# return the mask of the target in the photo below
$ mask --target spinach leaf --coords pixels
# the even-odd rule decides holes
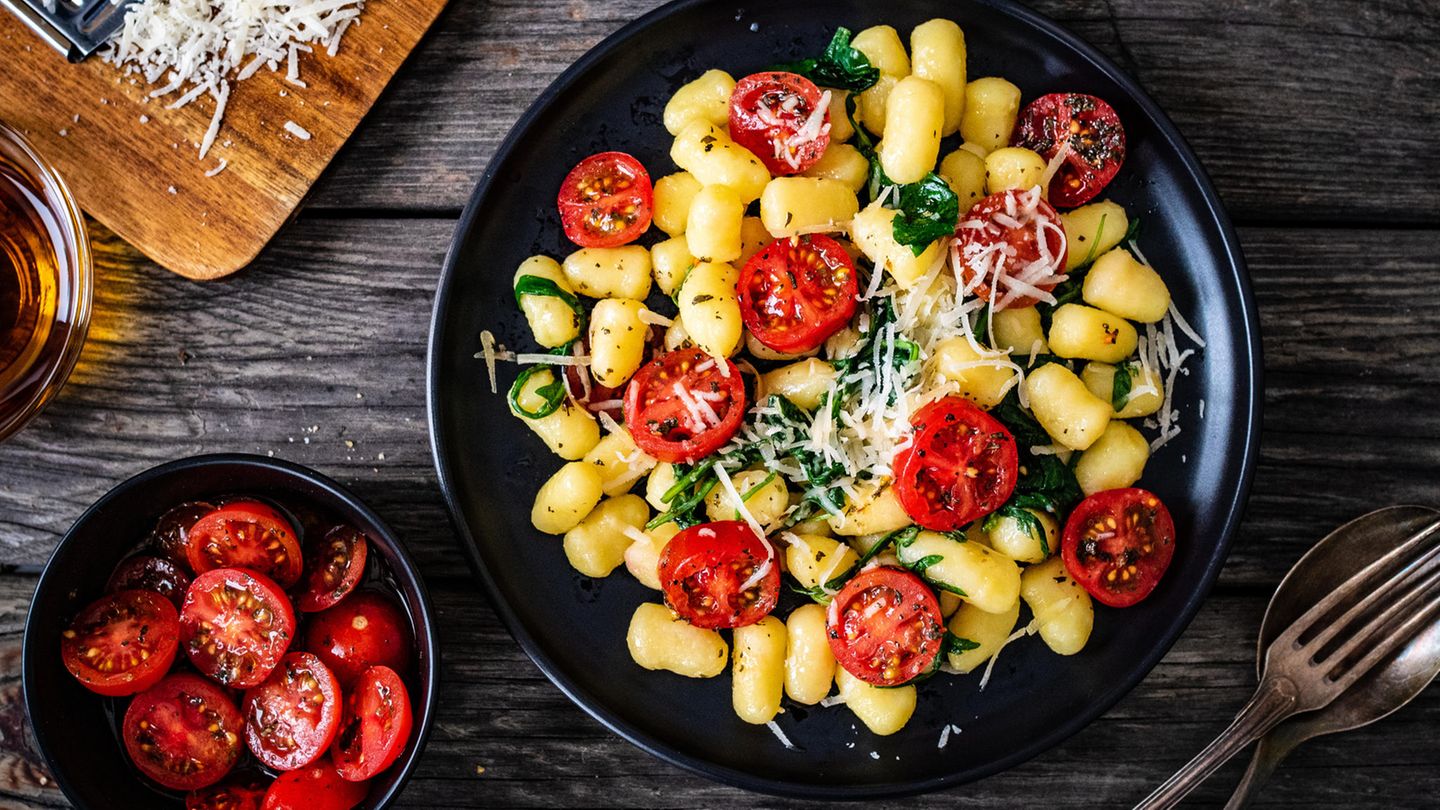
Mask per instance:
[[[932,172],[918,182],[899,186],[895,208],[899,211],[891,224],[895,241],[910,247],[914,255],[919,256],[935,240],[954,234],[959,218],[959,198],[943,178]]]
[[[993,529],[1003,517],[1015,520],[1025,532],[1039,542],[1043,554],[1047,556],[1051,553],[1046,532],[1039,519],[1029,509],[1038,508],[1048,512],[1055,511],[1052,504],[1047,497],[1037,494],[1022,494],[1016,496],[1009,502],[986,518],[983,527],[987,532]]]
[[[517,279],[514,286],[514,294],[517,305],[523,305],[523,297],[527,295],[545,296],[558,298],[572,309],[583,325],[586,315],[586,311],[576,296],[560,288],[553,280],[533,275],[525,275]]]
[[[797,62],[778,65],[775,69],[796,73],[810,79],[817,85],[857,92],[871,87],[878,81],[880,73],[863,53],[851,47],[852,32],[846,28],[839,27],[821,57],[802,60]]]
[[[1127,362],[1116,366],[1112,385],[1111,402],[1113,409],[1118,412],[1124,409],[1129,400],[1134,381],[1132,368]]]
[[[553,371],[554,367],[547,365],[534,365],[522,370],[509,390],[508,397],[511,408],[516,414],[529,419],[541,419],[554,413],[565,403],[566,395],[563,372],[555,374],[555,381],[535,389],[534,393],[543,398],[543,404],[535,411],[528,410],[519,403],[519,395],[530,378],[541,371],[549,370]]]
[[[981,645],[975,641],[955,635],[947,631],[943,643],[942,651],[947,655],[957,655],[970,650],[978,649]]]
[[[1017,390],[1013,387],[1000,403],[991,410],[990,414],[1002,423],[1014,436],[1020,449],[1025,452],[1031,446],[1050,444],[1052,440],[1031,414],[1021,407]]]
[[[933,554],[921,558],[906,566],[918,575],[923,575],[926,569],[933,565],[941,562],[945,558],[941,555]]]

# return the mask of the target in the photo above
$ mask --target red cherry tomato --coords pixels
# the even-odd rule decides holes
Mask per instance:
[[[914,435],[912,444],[896,454],[894,488],[904,510],[919,526],[936,531],[952,531],[996,510],[1012,495],[1017,480],[1018,454],[1014,438],[1004,426],[967,400],[953,394],[922,407],[913,418]]]
[[[130,557],[122,561],[111,575],[105,590],[112,593],[124,590],[145,590],[157,593],[178,607],[192,579],[179,565],[167,558],[143,554]]]
[[[1175,548],[1175,527],[1168,509],[1157,496],[1140,488],[1125,488],[1099,492],[1089,496],[1073,511],[1067,521],[1062,539],[1062,556],[1069,574],[1097,600],[1112,607],[1128,607],[1146,598],[1154,589],[1170,564]]]
[[[286,518],[273,508],[259,501],[243,500],[225,504],[202,518],[191,528],[187,541],[188,557],[192,570],[198,574],[220,568],[242,568],[262,574],[287,588],[299,580],[303,562],[299,543],[294,529]]]
[[[388,667],[374,666],[364,671],[354,685],[346,702],[344,718],[333,754],[336,769],[342,778],[352,781],[362,781],[373,777],[393,764],[405,749],[414,722],[407,690],[398,675]]]
[[[365,669],[381,664],[402,673],[407,672],[413,652],[413,644],[409,621],[403,611],[387,597],[372,591],[362,591],[353,594],[334,607],[313,616],[305,632],[304,648],[318,656],[334,673],[344,688],[348,690]]]
[[[888,567],[877,567],[860,573],[850,580],[833,599],[827,613],[829,643],[838,663],[849,673],[865,682],[881,686],[896,686],[928,672],[935,666],[943,646],[945,630],[938,600],[928,586],[912,573]]]
[[[303,612],[317,612],[333,606],[355,589],[364,576],[368,554],[368,544],[364,535],[351,526],[337,526],[328,532],[322,540],[313,544],[306,554],[304,588],[297,599],[296,606]]]
[[[329,761],[323,761],[319,764],[297,770],[283,773],[272,783],[265,795],[262,810],[350,810],[366,800],[368,792],[368,783],[343,780]]]
[[[158,593],[145,590],[125,590],[102,597],[82,610],[62,634],[61,652],[64,665],[81,684],[93,692],[108,696],[130,695],[148,689],[163,678],[175,658],[179,636],[179,625],[175,607]]]
[[[229,687],[247,689],[258,685],[268,677],[288,647],[294,635],[296,622],[292,606],[277,584],[260,574],[241,569],[217,569],[198,576],[187,592],[181,611],[181,641],[192,664],[202,673]]]
[[[780,589],[780,572],[773,548],[744,521],[720,521],[693,526],[683,530],[668,541],[658,562],[658,573],[667,606],[695,626],[709,629],[738,627],[756,623],[770,613],[777,603]]]
[[[260,810],[269,781],[256,774],[247,774],[242,776],[233,776],[218,784],[189,793],[186,797],[186,810]]]
[[[689,463],[710,454],[731,438],[740,426],[746,406],[744,384],[737,367],[728,360],[722,360],[726,374],[714,359],[697,348],[672,351],[657,357],[638,371],[629,383],[625,397],[625,420],[638,447],[662,461]]]
[[[816,234],[775,240],[748,261],[739,276],[737,287],[744,324],[760,342],[781,353],[802,353],[815,348],[848,323],[855,312],[858,287],[855,265],[841,245],[829,236]]]
[[[1058,212],[1032,189],[1027,191],[1009,190],[990,195],[975,204],[957,226],[956,250],[961,260],[961,280],[967,293],[985,301],[993,300],[996,310],[1030,307],[1039,301],[1038,293],[1049,293],[1061,280],[1067,257],[1067,241]]]
[[[1118,116],[1108,103],[1098,97],[1075,93],[1057,93],[1039,97],[1026,106],[1019,116],[1012,143],[1039,153],[1048,161],[1053,159],[1067,140],[1070,147],[1048,190],[1050,203],[1064,207],[1079,206],[1097,196],[1119,171],[1127,154],[1125,132]]]
[[[159,520],[151,533],[148,545],[163,556],[188,569],[188,535],[194,524],[201,518],[215,510],[215,505],[205,502],[192,502],[179,505],[168,510]]]
[[[245,732],[248,747],[263,764],[276,770],[293,770],[308,765],[327,751],[339,728],[342,703],[340,685],[329,669],[314,654],[298,652],[287,654],[262,684],[246,692],[242,705],[246,721]]]
[[[821,158],[830,141],[828,97],[810,80],[794,73],[782,72],[763,72],[742,78],[732,91],[729,110],[729,133],[732,139],[758,157],[773,175],[795,175],[807,170]]]
[[[180,673],[169,676],[133,699],[123,716],[122,736],[130,759],[143,774],[160,785],[177,790],[194,790],[212,785],[226,776],[240,756],[243,719],[229,696],[217,686],[193,674]]]
[[[624,152],[605,152],[590,156],[579,163],[568,173],[561,186],[557,202],[565,235],[573,242],[584,247],[615,247],[632,242],[650,227],[653,205],[653,188],[650,177],[638,160]]]

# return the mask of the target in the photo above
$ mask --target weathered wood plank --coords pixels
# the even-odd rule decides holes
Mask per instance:
[[[424,759],[402,798],[400,807],[673,807],[756,806],[759,798],[696,777],[653,759],[607,732],[573,705],[540,674],[509,637],[467,578],[433,577],[431,583],[441,620],[445,695]],[[946,807],[962,797],[968,806],[1004,808],[1039,804],[1079,808],[1129,806],[1217,733],[1254,688],[1253,636],[1265,604],[1258,596],[1211,598],[1179,643],[1133,694],[1085,731],[1040,760],[971,786],[905,802],[906,806]],[[1440,750],[1432,730],[1440,719],[1440,691],[1431,689],[1400,713],[1373,727],[1303,747],[1280,773],[1259,806],[1286,807],[1322,803],[1348,807],[1411,806],[1414,797],[1440,790]],[[7,736],[0,766],[0,800],[26,807],[59,802],[53,785],[15,788],[11,773],[39,774],[32,750]],[[18,625],[35,578],[0,575],[0,644],[18,643]],[[1234,763],[1200,790],[1194,806],[1218,805],[1238,778],[1240,766]],[[801,804],[765,799],[763,806],[787,807]],[[15,670],[10,659],[0,669],[0,678]]]
[[[153,465],[183,455],[220,451],[272,452],[331,473],[366,497],[407,537],[426,570],[444,574],[462,565],[437,493],[427,444],[423,403],[425,339],[435,276],[453,223],[443,219],[334,221],[308,218],[287,232],[249,273],[219,285],[196,285],[166,276],[110,235],[95,231],[100,268],[96,322],[79,368],[58,401],[30,428],[0,448],[0,562],[39,566],[71,520],[115,481]],[[1431,405],[1440,389],[1440,272],[1426,257],[1435,237],[1428,232],[1245,229],[1242,234],[1256,282],[1267,355],[1266,408],[1261,463],[1246,522],[1222,581],[1234,585],[1271,585],[1315,538],[1349,517],[1394,501],[1434,502],[1433,471],[1440,467],[1440,416]]]
[[[1040,0],[1030,3],[1112,56],[1143,83],[1181,128],[1213,176],[1233,214],[1243,221],[1266,222],[1304,220],[1432,223],[1440,219],[1440,165],[1430,157],[1440,151],[1440,133],[1432,124],[1440,112],[1440,24],[1430,0],[1391,0],[1363,5],[1235,0],[1200,5],[1184,0]],[[313,207],[411,208],[452,211],[464,204],[488,159],[516,119],[550,81],[606,35],[657,4],[654,0],[509,0],[483,3],[453,3],[311,198]]]

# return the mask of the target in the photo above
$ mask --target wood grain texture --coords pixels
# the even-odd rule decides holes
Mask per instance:
[[[165,108],[179,94],[148,99],[151,87],[97,57],[72,66],[9,14],[0,14],[0,46],[5,52],[5,80],[0,82],[0,118],[19,128],[60,171],[83,208],[164,266],[190,278],[208,279],[226,275],[248,264],[293,212],[444,6],[446,0],[376,0],[345,35],[338,55],[310,54],[300,61],[305,89],[285,82],[285,67],[274,73],[264,69],[247,81],[235,83],[222,129],[203,162],[196,151],[215,108],[208,95],[176,111]],[[292,120],[312,136],[302,141],[284,128]],[[223,159],[229,165],[216,176],[204,176]]]
[[[1440,220],[1440,164],[1431,157],[1440,151],[1440,91],[1440,16],[1431,0],[1390,0],[1374,3],[1230,0],[1035,0],[1031,5],[1107,53],[1141,82],[1179,126],[1216,182],[1234,217],[1259,223],[1308,221],[1432,224]],[[447,10],[435,35],[398,76],[374,119],[360,128],[341,163],[317,185],[314,206],[395,208],[453,212],[463,206],[490,155],[513,124],[546,85],[600,39],[657,4],[654,0],[503,0],[483,3],[457,3]]]

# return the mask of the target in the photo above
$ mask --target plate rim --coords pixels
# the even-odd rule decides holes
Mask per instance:
[[[627,23],[597,43],[559,75],[527,107],[492,154],[453,231],[436,288],[426,352],[426,413],[431,452],[442,497],[466,560],[504,626],[534,664],[574,704],[613,733],[651,756],[712,780],[738,788],[788,798],[857,800],[913,796],[977,781],[1011,769],[1055,747],[1101,718],[1145,679],[1192,622],[1207,599],[1228,556],[1249,499],[1258,458],[1263,397],[1263,348],[1252,282],[1234,226],[1211,179],[1175,124],[1134,77],[1095,47],[1046,16],[1012,0],[972,0],[1054,37],[1119,85],[1156,124],[1157,133],[1171,147],[1217,228],[1223,258],[1240,293],[1240,312],[1229,321],[1249,362],[1241,376],[1248,390],[1248,402],[1237,408],[1237,424],[1244,430],[1239,479],[1215,547],[1195,589],[1150,650],[1125,676],[1093,701],[1089,710],[1064,719],[1024,746],[981,767],[956,770],[928,778],[866,785],[828,786],[763,777],[688,754],[635,727],[561,671],[516,616],[482,560],[476,540],[464,518],[443,446],[438,390],[439,338],[451,302],[448,293],[459,271],[457,259],[497,175],[535,121],[597,63],[624,42],[665,18],[700,6],[725,4],[725,0],[672,0]]]

